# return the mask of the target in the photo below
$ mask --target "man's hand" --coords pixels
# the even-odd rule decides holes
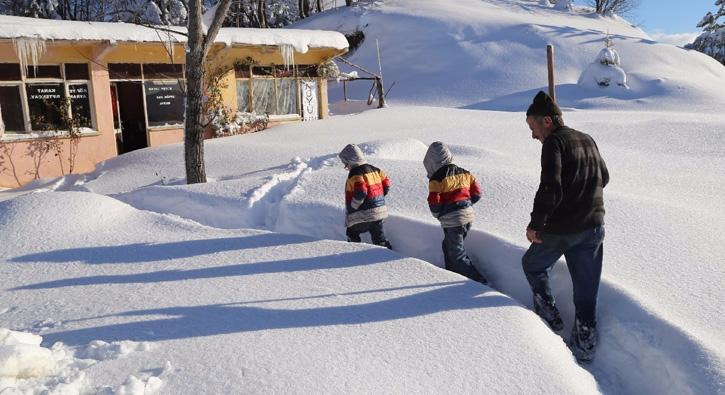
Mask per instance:
[[[543,241],[540,239],[539,232],[530,228],[526,228],[526,236],[528,240],[532,243],[541,244]]]

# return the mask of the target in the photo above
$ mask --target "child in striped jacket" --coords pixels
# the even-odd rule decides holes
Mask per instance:
[[[475,215],[472,206],[481,198],[481,189],[479,184],[471,173],[464,169],[453,164],[453,157],[448,147],[440,141],[430,144],[424,159],[424,164],[429,180],[429,190],[428,201],[431,212],[440,222],[444,233],[444,239],[442,245],[446,269],[458,273],[476,281],[486,284],[487,280],[473,265],[465,250],[464,241],[471,226]]]
[[[353,242],[361,242],[360,234],[370,232],[373,244],[386,247],[392,249],[390,242],[385,237],[383,226],[384,219],[388,216],[385,199],[390,187],[390,180],[383,171],[367,163],[363,153],[359,147],[354,144],[349,144],[340,152],[339,157],[349,172],[345,187],[346,218],[345,222],[348,241]]]

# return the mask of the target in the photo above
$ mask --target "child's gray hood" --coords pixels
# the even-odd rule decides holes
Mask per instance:
[[[353,144],[348,144],[339,154],[340,160],[349,168],[353,168],[367,163],[364,155],[361,149],[357,145]]]
[[[438,140],[430,145],[425,155],[423,163],[427,173],[428,178],[432,178],[433,174],[442,167],[453,162],[453,155],[447,146]]]

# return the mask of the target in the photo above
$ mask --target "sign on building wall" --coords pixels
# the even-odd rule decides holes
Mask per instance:
[[[185,99],[184,94],[177,81],[145,81],[145,91],[148,122],[148,126],[153,126],[176,125],[184,122],[185,108]]]
[[[316,80],[313,79],[309,80],[301,80],[301,88],[302,104],[303,120],[306,121],[319,119],[318,96],[317,92],[318,90],[318,85]]]

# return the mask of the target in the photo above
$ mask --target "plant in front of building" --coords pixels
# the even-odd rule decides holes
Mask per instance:
[[[14,151],[17,146],[16,144],[10,144],[7,142],[0,140],[0,173],[8,173],[12,175],[18,186],[22,185],[19,178],[17,174],[17,170],[13,159]]]

